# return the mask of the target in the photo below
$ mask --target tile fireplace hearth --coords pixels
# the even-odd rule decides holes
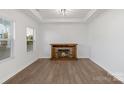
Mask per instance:
[[[77,59],[77,44],[51,44],[51,59]]]

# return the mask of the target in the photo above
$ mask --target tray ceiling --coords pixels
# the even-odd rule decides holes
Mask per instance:
[[[65,15],[62,15],[57,12],[57,9],[26,9],[28,10],[23,10],[25,13],[34,18],[43,23],[58,22],[87,22],[88,18],[89,19],[94,15],[95,15],[98,10],[94,9],[71,9],[71,11],[69,11],[69,13]]]

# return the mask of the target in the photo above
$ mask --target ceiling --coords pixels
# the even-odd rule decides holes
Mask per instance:
[[[65,15],[62,15],[57,12],[57,9],[29,9],[25,10],[22,10],[26,12],[25,13],[34,18],[38,20],[37,21],[44,23],[55,22],[84,22],[82,23],[87,22],[87,20],[91,18],[97,11],[96,9],[70,9],[69,13]]]
[[[86,16],[86,14],[91,10],[87,9],[73,9],[69,11],[70,13],[66,15],[63,16],[63,15],[58,14],[57,10],[55,9],[40,9],[38,10],[40,14],[43,18],[81,18]]]

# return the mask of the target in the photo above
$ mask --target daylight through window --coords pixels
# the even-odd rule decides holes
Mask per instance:
[[[27,52],[33,51],[34,38],[34,29],[29,27],[27,27],[26,32],[27,45]]]
[[[11,57],[12,53],[12,39],[13,37],[12,32],[13,34],[12,30],[12,26],[11,22],[2,18],[0,18],[0,60],[1,60]]]

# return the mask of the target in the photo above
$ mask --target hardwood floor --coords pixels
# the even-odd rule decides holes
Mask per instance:
[[[96,64],[90,60],[88,59],[70,60],[71,61],[67,60],[60,61],[58,60],[54,61],[56,60],[43,59],[39,59],[38,61],[32,64],[26,68],[22,71],[17,74],[13,77],[9,79],[9,80],[4,83],[7,84],[121,84],[121,81],[118,80],[112,76],[103,69]]]

